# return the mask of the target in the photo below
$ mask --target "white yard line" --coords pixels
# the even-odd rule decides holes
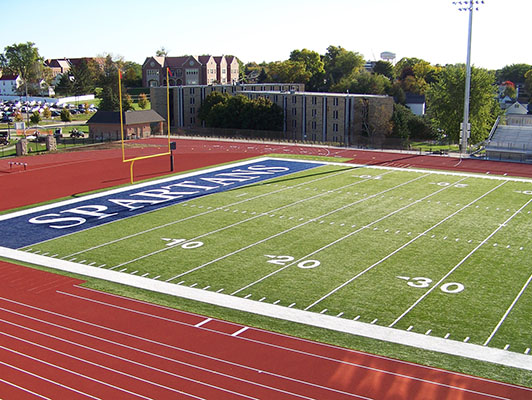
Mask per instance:
[[[69,257],[90,251],[125,240],[147,233],[196,218],[218,211],[224,208],[231,207],[261,198],[267,196],[279,193],[288,190],[296,188],[326,179],[332,178],[342,174],[352,172],[351,168],[350,170],[333,173],[329,175],[298,184],[259,195],[222,206],[217,207],[207,211],[174,221],[148,229],[129,235],[95,246],[75,252],[64,257]],[[186,203],[194,200],[193,198]]]
[[[532,202],[532,198],[520,208],[502,224],[500,225],[466,256],[446,274],[405,311],[388,327],[392,327],[398,322],[414,308],[431,293],[445,280],[464,263],[479,249],[492,237],[508,223],[517,215],[527,206]]]
[[[308,224],[328,216],[352,206],[369,200],[385,193],[423,178],[429,175],[423,175],[413,179],[367,197],[348,204],[319,216],[312,218],[302,223],[273,235],[253,243],[203,264],[177,275],[167,280],[169,282],[177,278],[198,270],[203,268],[209,265],[234,255],[270,240],[297,229]]]
[[[484,346],[488,345],[491,340],[494,336],[513,308],[517,302],[532,280],[532,274],[531,274],[526,283],[525,283],[520,291],[501,319],[496,326],[486,341],[485,340]]]
[[[370,266],[339,286],[328,293],[305,308],[306,311],[322,301],[341,289],[354,281],[364,274],[380,264],[399,252],[440,225],[477,202],[497,189],[507,182],[503,182],[497,186],[458,210],[443,219],[415,237],[411,240],[398,248],[372,265]]]
[[[234,295],[256,284],[261,282],[274,275],[328,248],[370,227],[375,224],[400,212],[443,191],[453,187],[451,184],[430,194],[407,205],[395,210],[384,216],[367,224],[360,228],[342,237],[337,239],[322,247],[290,263],[239,289],[230,294]],[[323,299],[321,299],[305,308],[306,311]],[[456,183],[460,182],[467,178],[463,178]]]
[[[368,179],[365,179],[322,193],[309,197],[304,198],[292,203],[273,209],[269,210],[248,218],[202,234],[178,243],[182,245],[202,238],[234,227],[263,217],[267,215],[296,205],[305,202],[309,201],[322,196],[328,195],[337,191],[345,189],[368,181]],[[115,269],[128,264],[141,260],[166,251],[170,250],[176,246],[169,246],[127,261],[114,266],[109,269]]]

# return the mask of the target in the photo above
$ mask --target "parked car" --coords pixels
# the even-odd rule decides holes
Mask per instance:
[[[4,115],[1,120],[1,122],[6,123],[12,123],[13,121],[13,119],[7,115]]]
[[[0,145],[8,145],[9,143],[8,137],[8,133],[6,132],[0,132]]]

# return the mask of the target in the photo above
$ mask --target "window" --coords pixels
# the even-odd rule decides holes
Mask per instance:
[[[195,104],[195,99],[196,98],[192,97],[190,99],[190,104]]]
[[[316,117],[317,115],[317,111],[316,109],[312,109],[311,111],[311,115],[312,117]]]
[[[338,119],[338,114],[339,116],[338,110],[333,110],[333,119]]]
[[[311,104],[316,105],[317,103],[317,97],[315,96],[313,96],[311,100]]]
[[[338,127],[339,127],[337,123],[333,123],[333,132],[338,132]]]
[[[297,109],[296,108],[292,108],[292,115],[295,116],[297,115]]]
[[[339,102],[338,103],[338,98],[336,97],[334,98],[333,99],[333,104],[334,106],[338,106]]]
[[[292,120],[292,127],[295,128],[297,127],[297,121],[296,120]]]
[[[312,125],[311,123],[312,127],[313,128],[311,129],[316,130],[317,125],[316,122],[317,121],[312,121]]]
[[[195,107],[191,107],[190,109],[190,113],[193,114],[195,114]]]
[[[297,104],[297,97],[293,96],[292,98],[292,102],[293,104]]]
[[[190,88],[189,91],[190,94],[194,94],[195,90],[195,88]]]

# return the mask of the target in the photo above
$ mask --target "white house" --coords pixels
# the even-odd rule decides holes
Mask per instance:
[[[425,97],[424,95],[418,95],[410,93],[406,93],[406,99],[405,104],[412,112],[414,114],[418,116],[423,116],[425,113],[425,106],[426,102]]]
[[[517,101],[510,105],[509,105],[505,112],[506,115],[511,114],[517,114],[524,115],[528,113],[528,111],[527,107]]]
[[[18,95],[17,90],[23,83],[21,78],[17,75],[2,75],[0,78],[0,95]]]

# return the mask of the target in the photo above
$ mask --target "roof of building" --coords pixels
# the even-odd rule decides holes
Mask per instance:
[[[426,100],[424,95],[420,95],[411,93],[406,93],[406,98],[405,103],[410,104],[424,104]]]
[[[131,125],[158,122],[163,122],[166,120],[154,110],[140,110],[138,111],[128,111],[123,113],[124,117],[123,119],[124,125]],[[105,111],[97,111],[87,122],[87,124],[120,124],[120,116],[119,112]]]
[[[8,74],[0,76],[0,80],[3,81],[15,81],[20,76],[12,74],[11,74]]]

